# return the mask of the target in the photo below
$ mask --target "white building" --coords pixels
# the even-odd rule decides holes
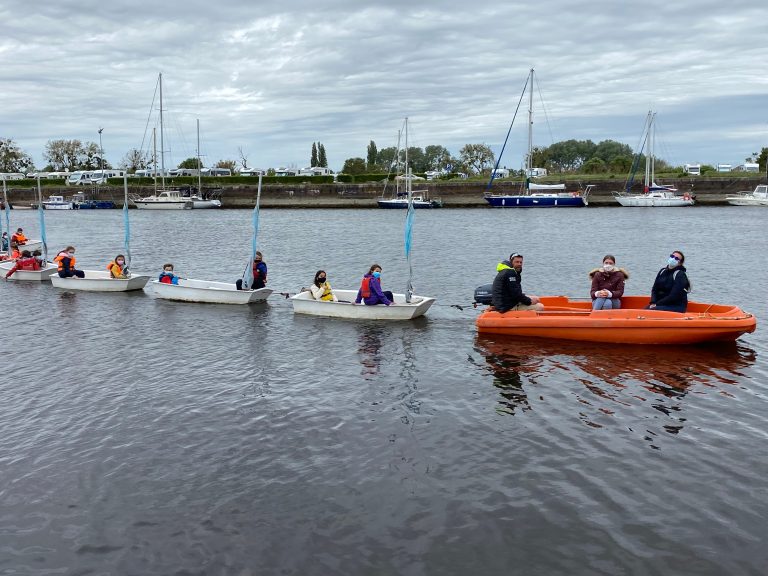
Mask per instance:
[[[731,172],[733,168],[731,164],[717,164],[716,168],[717,172]]]
[[[687,174],[692,175],[698,176],[701,175],[701,165],[699,164],[685,164],[684,169],[684,170]]]

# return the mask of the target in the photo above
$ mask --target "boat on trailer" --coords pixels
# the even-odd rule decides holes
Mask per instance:
[[[482,312],[476,321],[478,333],[525,337],[559,339],[620,344],[681,345],[720,341],[732,341],[756,329],[756,317],[734,305],[724,305],[689,301],[686,313],[680,313],[646,309],[651,299],[647,296],[628,296],[621,299],[622,309],[602,310],[592,310],[590,300],[570,299],[564,296],[541,296],[544,311],[529,310],[500,313],[491,307]]]
[[[311,292],[304,291],[291,297],[294,313],[326,317],[369,320],[410,320],[424,315],[435,302],[434,298],[412,295],[410,302],[406,302],[406,294],[394,293],[394,304],[387,306],[381,304],[370,306],[363,304],[354,304],[357,294],[357,290],[337,290],[332,291],[339,301],[329,301],[315,300]]]

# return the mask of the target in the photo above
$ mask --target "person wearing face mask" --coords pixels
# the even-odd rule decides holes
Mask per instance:
[[[524,294],[521,285],[521,275],[523,267],[523,255],[516,253],[512,253],[508,260],[503,261],[497,265],[497,273],[492,286],[492,304],[495,310],[502,313],[512,310],[532,310],[541,311],[545,308],[537,296]]]
[[[58,275],[62,278],[69,278],[71,277],[84,278],[85,274],[82,270],[77,270],[75,267],[76,263],[75,254],[75,249],[73,246],[68,246],[65,250],[61,251],[53,260],[58,264]]]
[[[354,304],[359,304],[363,302],[367,305],[373,305],[382,304],[389,306],[393,304],[393,295],[391,291],[382,291],[380,282],[382,268],[377,264],[373,264],[370,268],[368,273],[364,275]]]
[[[621,307],[621,297],[623,296],[625,285],[625,280],[629,278],[629,274],[624,269],[615,267],[615,257],[611,255],[606,255],[603,259],[603,264],[601,268],[596,268],[589,272],[589,276],[592,280],[591,284],[590,293],[592,300],[592,307],[594,310],[617,309]]]
[[[107,265],[107,269],[110,273],[110,277],[114,279],[125,279],[129,278],[129,274],[125,265],[125,256],[121,254],[118,254],[113,261],[112,261]]]
[[[690,290],[690,284],[684,264],[685,258],[681,251],[673,251],[667,261],[667,265],[658,272],[652,288],[649,309],[682,313],[686,311],[688,302],[687,295]]]
[[[327,280],[327,275],[325,271],[319,270],[316,274],[313,283],[310,288],[310,290],[315,300],[324,301],[329,301],[338,302],[338,298],[334,295],[330,284]]]
[[[263,260],[263,256],[261,252],[257,250],[252,264],[253,282],[251,288],[253,290],[264,288],[267,282],[267,265]],[[243,279],[236,280],[236,290],[242,290]]]

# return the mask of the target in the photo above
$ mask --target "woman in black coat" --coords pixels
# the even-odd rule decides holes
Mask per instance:
[[[670,254],[666,267],[659,271],[652,288],[649,309],[685,313],[687,306],[687,295],[690,289],[690,285],[684,264],[685,258],[683,252],[675,251]]]

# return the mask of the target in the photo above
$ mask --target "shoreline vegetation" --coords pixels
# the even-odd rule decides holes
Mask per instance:
[[[324,208],[328,209],[351,208],[377,208],[376,200],[382,196],[385,181],[351,182],[333,182],[331,177],[292,177],[293,182],[264,183],[262,188],[261,207],[266,208]],[[695,195],[698,205],[726,205],[725,195],[751,190],[765,181],[765,176],[756,174],[730,174],[714,176],[659,176],[657,181],[676,186],[680,192]],[[441,199],[444,208],[491,208],[484,199],[488,180],[472,179],[414,181],[415,194],[426,192],[431,199]],[[257,190],[257,177],[221,177],[203,179],[203,192],[216,190],[223,208],[254,208]],[[70,196],[79,192],[94,200],[113,200],[118,208],[122,208],[123,190],[123,179],[114,179],[102,186],[65,186],[61,180],[41,180],[44,198],[50,195]],[[580,175],[565,179],[568,190],[576,190],[590,184],[595,186],[589,197],[589,206],[619,206],[611,192],[624,190],[625,182],[623,178]],[[19,208],[31,206],[37,202],[37,180],[7,181],[9,203]],[[490,194],[509,194],[520,193],[521,187],[520,179],[495,179]],[[147,196],[154,193],[155,187],[151,179],[130,178],[129,193],[133,196]],[[196,185],[196,178],[166,179],[166,188]],[[536,179],[540,184],[564,179],[559,175],[553,175],[548,178]],[[642,182],[635,181],[632,192],[642,192]],[[392,192],[394,183],[387,184],[387,194]]]

